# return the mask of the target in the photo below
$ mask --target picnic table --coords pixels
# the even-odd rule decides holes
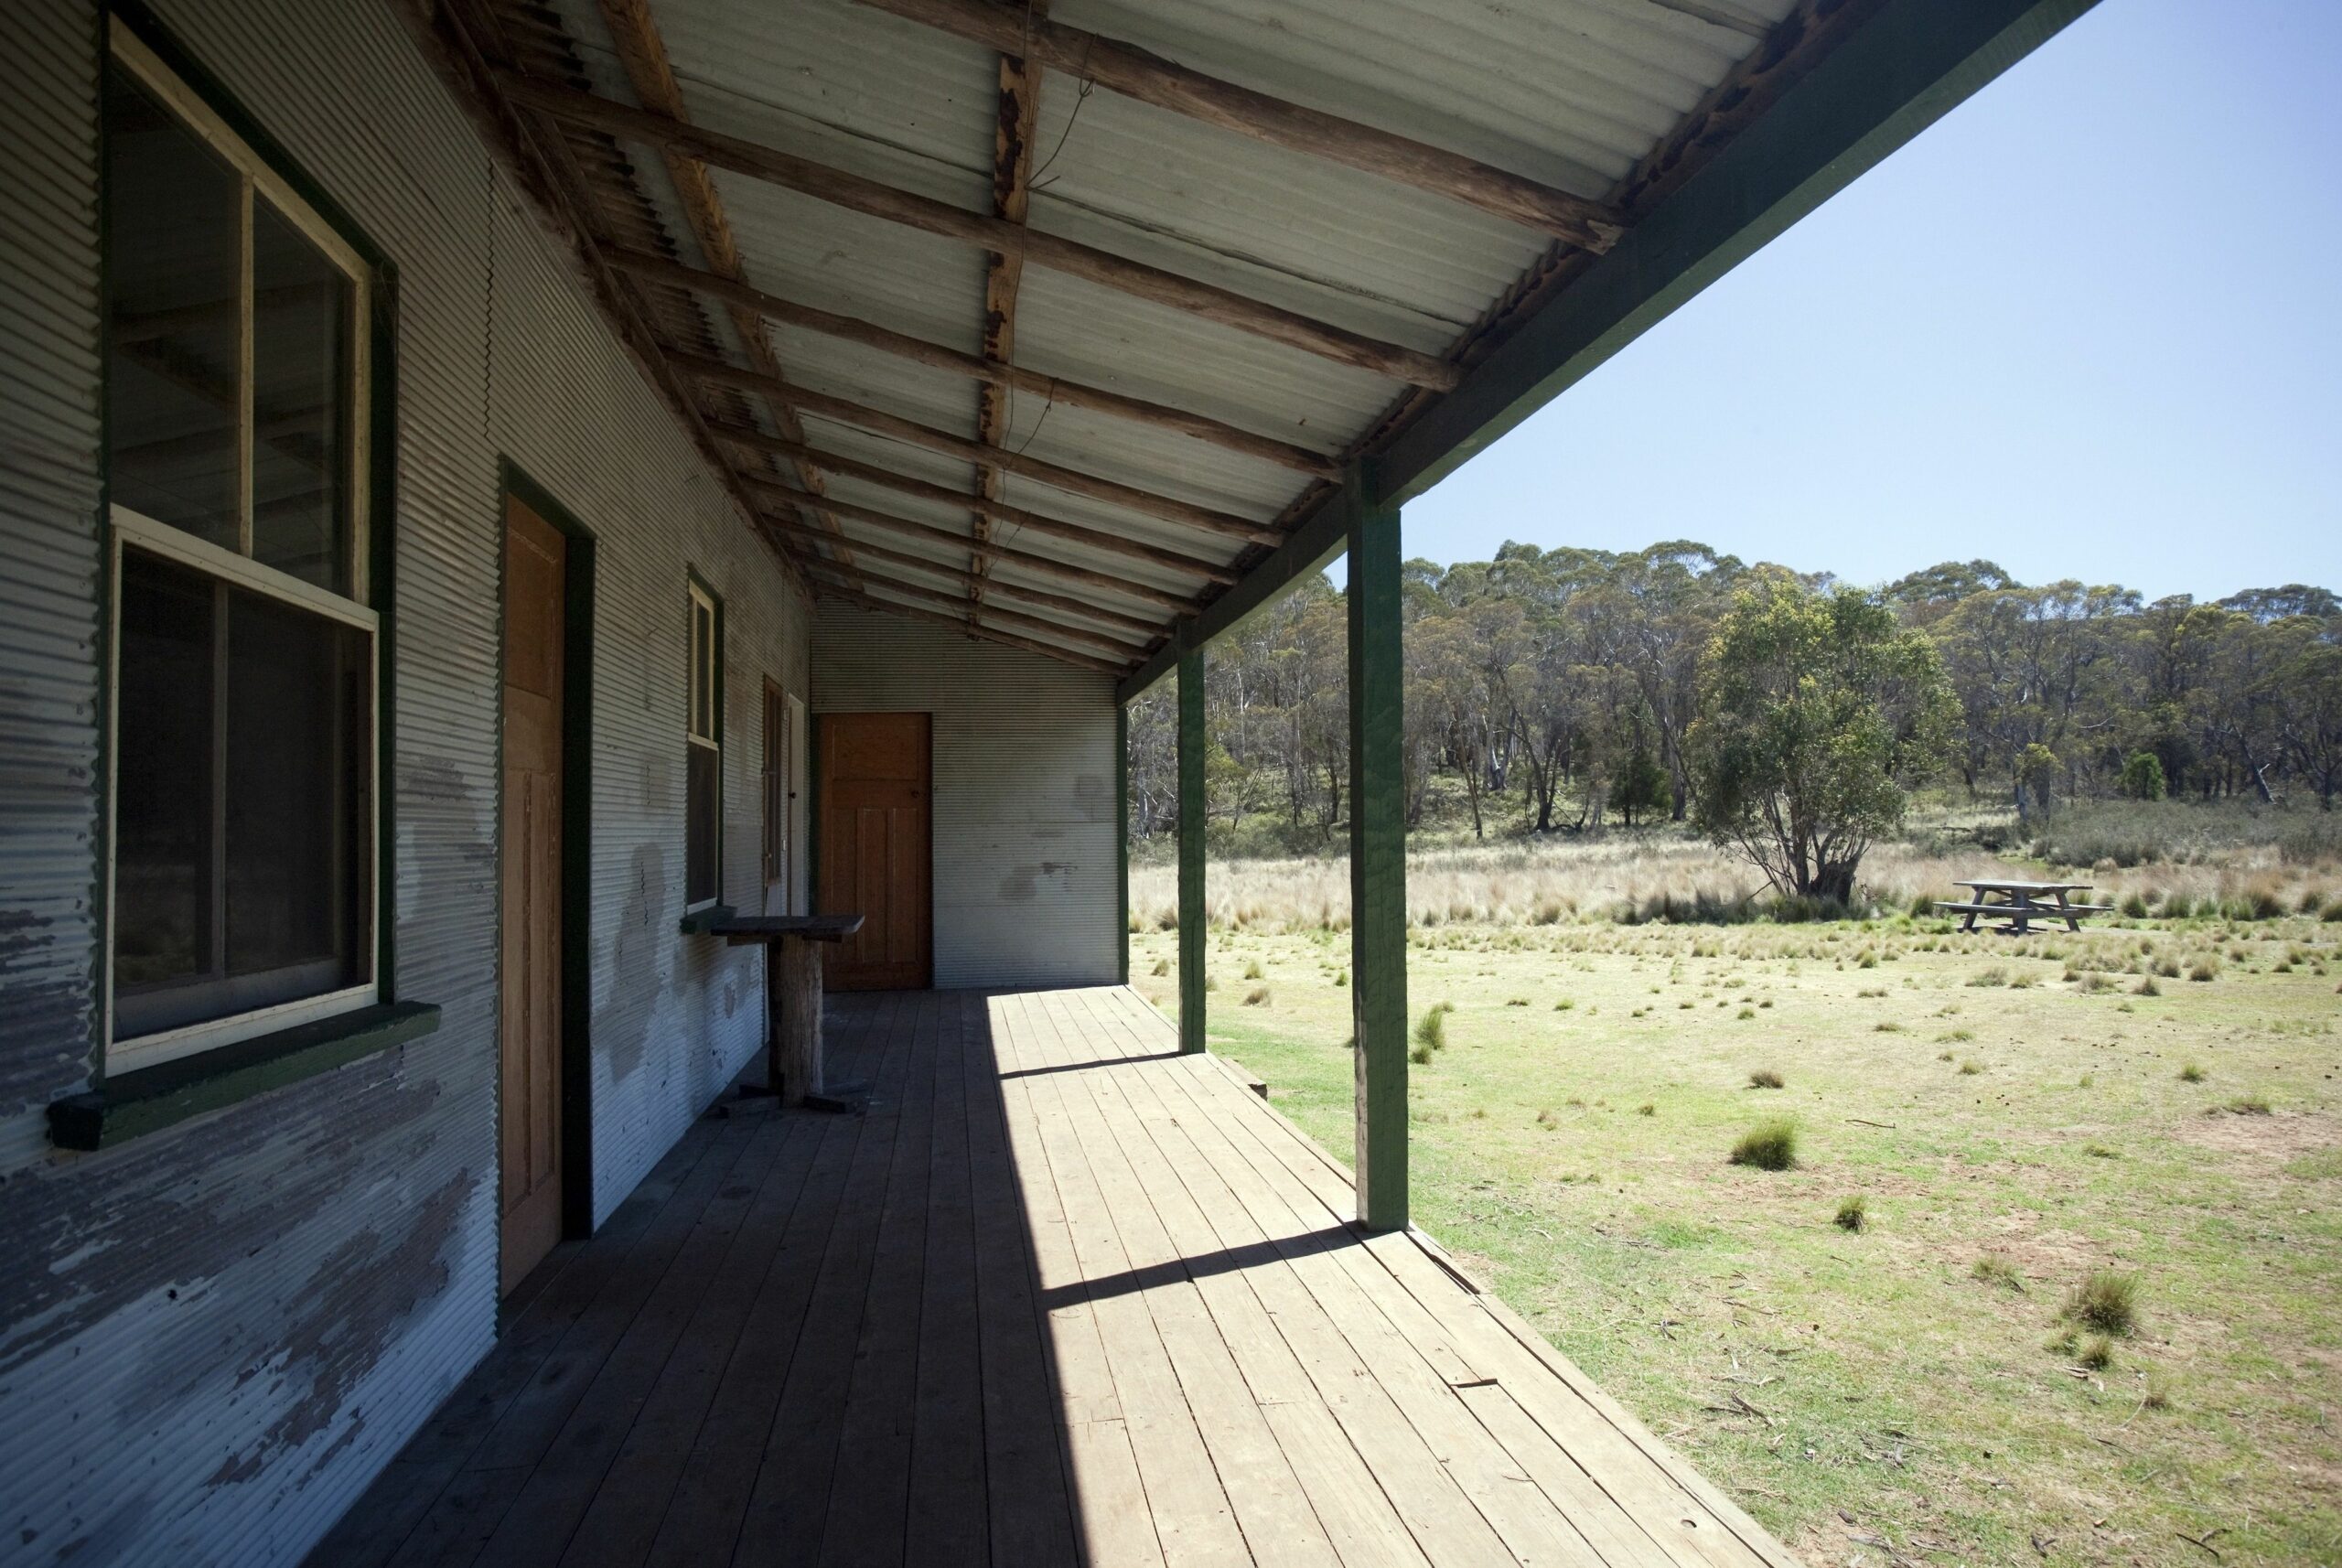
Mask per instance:
[[[723,937],[729,945],[761,945],[767,948],[766,988],[768,1036],[768,1092],[779,1095],[787,1106],[825,1101],[822,1040],[822,964],[817,943],[835,944],[858,932],[864,922],[863,915],[748,916],[720,909],[700,926],[708,934]]]
[[[2093,884],[1989,879],[1958,881],[1957,885],[1971,888],[1973,898],[1965,902],[1939,902],[1935,906],[1942,911],[1963,914],[1962,931],[1974,931],[1980,918],[2002,918],[1998,930],[2014,935],[2026,935],[2033,923],[2063,920],[2069,930],[2079,931],[2081,915],[2112,913],[2112,906],[2071,902],[2068,894],[2092,890]]]

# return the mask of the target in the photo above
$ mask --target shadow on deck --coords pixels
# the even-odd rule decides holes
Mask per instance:
[[[1789,1565],[1788,1554],[1499,1305],[1459,1282],[1418,1239],[1352,1230],[1349,1178],[1217,1061],[1177,1056],[1171,1027],[1127,989],[832,997],[833,1074],[872,1083],[866,1115],[819,1115],[750,1101],[697,1123],[591,1242],[564,1244],[515,1295],[501,1342],[315,1552],[313,1564],[980,1563],[1506,1563]]]

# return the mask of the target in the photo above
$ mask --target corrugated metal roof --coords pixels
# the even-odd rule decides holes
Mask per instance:
[[[1794,0],[1058,0],[1049,18],[1132,44],[1226,81],[1461,154],[1593,199],[1610,192],[1790,12]],[[1278,146],[1045,70],[1032,144],[1029,227],[1380,341],[1450,360],[1554,263],[1552,236],[1441,195]],[[1001,60],[989,48],[849,0],[652,0],[651,14],[693,124],[976,213],[992,212]],[[1336,457],[1382,429],[1411,390],[1400,381],[1028,261],[1017,294],[1014,360],[1019,369],[1143,399]],[[983,351],[987,255],[981,249],[725,170],[713,176],[751,284],[766,293],[972,354]],[[1316,481],[1292,466],[1025,390],[1008,397],[1008,451],[1261,523],[1290,515]],[[797,327],[774,327],[768,338],[791,382],[965,438],[978,438],[979,386],[965,376]],[[1025,477],[1006,478],[1004,499],[1047,516],[1219,564],[1245,558],[1246,542]],[[961,492],[976,489],[972,461],[810,414],[802,422],[812,445]],[[570,70],[605,99],[637,102],[597,0],[556,0],[537,16],[564,30]],[[667,252],[707,266],[660,154],[623,141],[633,193],[597,201],[656,220]],[[995,525],[1022,548],[1201,598],[1196,577],[1107,550]],[[970,511],[840,478],[834,496],[963,533],[977,525]],[[745,365],[724,309],[710,308],[702,338]],[[720,421],[763,421],[756,399],[708,403]],[[617,177],[607,157],[589,176]]]

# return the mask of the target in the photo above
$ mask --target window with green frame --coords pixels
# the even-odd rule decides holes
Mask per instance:
[[[125,1071],[366,1005],[381,997],[376,943],[379,621],[369,595],[367,403],[370,270],[357,252],[136,35],[113,20],[104,86],[105,462],[112,553],[108,1069]]]

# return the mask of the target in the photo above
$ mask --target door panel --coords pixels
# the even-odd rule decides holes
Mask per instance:
[[[930,720],[925,714],[820,714],[822,841],[818,908],[822,913],[861,913],[865,918],[862,932],[828,950],[824,983],[833,990],[923,988],[931,983]]]
[[[502,897],[500,1046],[501,1284],[508,1292],[546,1254],[560,1234],[562,1155],[560,1111],[562,924],[562,753],[564,687],[563,659],[566,553],[564,536],[516,499],[508,499],[506,521],[506,620],[503,695],[503,782],[500,832]]]

